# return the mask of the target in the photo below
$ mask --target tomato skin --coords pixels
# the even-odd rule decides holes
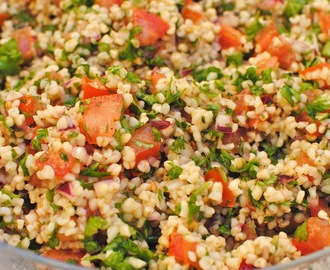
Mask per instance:
[[[77,249],[76,250],[72,249],[58,249],[60,250],[50,249],[52,250],[48,250],[41,254],[43,256],[51,258],[57,260],[68,262],[68,260],[73,260],[77,261],[78,265],[81,265],[81,260],[85,255],[86,254],[83,250]]]
[[[222,201],[220,204],[220,206],[229,207],[234,207],[236,198],[235,197],[231,191],[228,186],[228,182],[226,182],[223,176],[220,168],[213,168],[204,175],[205,181],[210,181],[219,182],[221,183],[223,188]]]
[[[152,93],[157,93],[156,86],[156,85],[160,79],[165,78],[165,75],[161,73],[156,72],[152,74],[152,82],[153,84],[150,90],[151,90]]]
[[[110,95],[100,96],[96,96],[89,99],[84,100],[84,105],[86,108],[82,114],[82,116],[79,120],[79,127],[81,132],[85,135],[86,139],[89,144],[96,144],[96,138],[99,136],[108,137],[112,137],[115,131],[115,121],[120,119],[121,113],[123,106],[123,98],[121,94],[112,94]]]
[[[222,49],[227,49],[232,47],[236,48],[240,48],[242,45],[241,41],[242,33],[238,30],[228,25],[222,23],[221,28],[219,35],[218,42],[220,45]]]
[[[191,252],[195,252],[196,250],[197,243],[195,242],[190,242],[185,239],[183,235],[177,232],[173,232],[170,236],[169,241],[169,246],[168,255],[170,256],[174,256],[177,261],[182,264],[187,264],[192,267],[195,267],[196,269],[200,269],[198,261],[194,262],[189,259],[188,253]]]
[[[142,28],[142,33],[137,35],[137,37],[139,41],[141,46],[145,46],[154,44],[157,40],[161,38],[166,34],[170,27],[169,24],[162,19],[158,16],[154,14],[150,13],[143,9],[135,8],[133,12],[133,22],[134,26],[141,26]]]
[[[290,43],[289,43],[284,39],[280,37],[279,38],[280,41],[278,45],[273,42],[271,43],[267,50],[272,55],[277,57],[281,67],[285,69],[289,69],[290,68],[292,63],[295,61],[295,57],[294,52]]]
[[[306,138],[309,140],[312,140],[317,138],[323,135],[318,131],[318,128],[321,124],[319,120],[314,120],[309,116],[307,112],[305,112],[297,116],[296,117],[296,121],[299,122],[306,122],[312,124],[310,123],[315,123],[316,127],[317,127],[317,131],[313,133],[309,133],[305,127],[302,131],[306,134]]]
[[[318,77],[314,78],[316,77],[311,78],[307,75],[312,73],[317,70],[321,71],[324,68],[326,68],[330,70],[330,64],[328,63],[320,63],[318,64],[313,66],[305,69],[299,72],[299,74],[304,78],[302,79],[308,80],[306,79],[316,81],[323,84],[322,86],[320,83],[320,88],[328,88],[329,86],[327,83],[327,81]]]
[[[39,98],[29,95],[27,96],[19,97],[20,103],[18,107],[25,115],[25,120],[24,125],[28,126],[34,123],[33,115],[39,110],[43,110],[45,108],[44,107]]]
[[[66,174],[71,172],[72,167],[75,165],[76,161],[74,157],[61,151],[55,151],[51,148],[50,148],[40,156],[36,161],[36,165],[40,171],[44,166],[48,165],[52,167],[55,173],[55,177],[62,179]]]
[[[151,123],[147,123],[147,124],[138,129],[132,134],[132,138],[131,139],[127,144],[129,146],[134,149],[136,156],[136,165],[142,160],[149,159],[147,158],[152,157],[159,158],[160,154],[160,147],[161,143],[155,140],[152,130],[153,127]],[[146,147],[143,147],[143,144],[150,145],[150,148]],[[136,141],[141,142],[141,146],[136,143]]]
[[[246,113],[249,109],[245,101],[245,96],[247,95],[251,95],[251,93],[250,89],[245,89],[239,93],[232,96],[231,99],[235,102],[236,106],[233,112],[234,112],[234,115],[242,115]]]
[[[92,80],[86,77],[84,77],[81,82],[81,86],[84,91],[84,99],[93,98],[91,97],[100,96],[114,94],[115,92],[114,90],[110,89],[103,84],[100,80],[96,79],[94,79]]]
[[[311,166],[315,166],[315,164],[313,160],[308,156],[306,152],[301,152],[296,158],[297,165],[300,166],[304,166],[302,165],[307,164]]]
[[[320,27],[322,31],[323,35],[324,33],[327,38],[329,38],[330,36],[330,14],[322,11],[320,13],[319,11],[319,16],[320,22],[319,20]]]
[[[24,27],[13,31],[12,36],[17,42],[19,51],[23,54],[22,55],[23,59],[29,59],[35,56],[36,54],[34,46],[35,42],[35,40],[33,36],[32,35],[32,28],[30,27]]]
[[[270,69],[275,70],[279,65],[278,57],[276,56],[271,56],[269,59],[261,61],[262,62],[257,63],[257,75],[260,75],[262,72],[263,71],[267,69],[268,68],[272,68]]]
[[[109,8],[113,6],[114,5],[116,5],[121,6],[122,2],[122,0],[95,0],[95,4],[96,4],[102,7],[106,7]]]
[[[299,250],[300,250],[302,255],[306,255],[315,252],[324,248],[330,245],[330,223],[326,220],[316,217],[310,217],[307,221],[307,241],[301,240],[294,238],[292,240],[293,245]]]
[[[238,128],[238,129],[236,132],[232,133],[225,133],[222,139],[222,143],[224,144],[228,144],[232,143],[236,146],[230,151],[234,154],[240,153],[239,152],[239,148],[241,143],[246,140],[247,135],[246,134],[246,129],[242,128]]]
[[[254,266],[250,264],[247,264],[245,259],[243,259],[240,265],[239,270],[247,270],[254,269]]]
[[[256,44],[260,47],[261,52],[267,51],[273,56],[278,58],[279,63],[282,68],[289,69],[291,65],[295,60],[294,52],[290,43],[288,43],[285,39],[281,37],[277,29],[272,22],[270,25],[260,30],[256,35],[255,40]],[[275,43],[274,38],[279,38]]]
[[[321,63],[317,64],[308,68],[304,69],[304,70],[299,72],[299,74],[305,78],[307,74],[308,73],[318,70],[323,70],[321,69],[325,67],[329,69],[330,69],[330,64],[328,63]]]
[[[193,23],[198,24],[203,18],[204,17],[201,13],[194,10],[188,7],[184,7],[181,12],[183,17],[185,20],[190,19]]]
[[[326,199],[320,198],[314,198],[316,199],[309,200],[308,203],[308,207],[310,211],[312,217],[314,217],[318,216],[319,211],[321,211],[321,210],[325,212],[329,215],[330,215],[330,210],[328,205],[328,201]]]
[[[260,47],[261,51],[261,52],[266,51],[269,46],[271,43],[274,37],[278,37],[279,35],[279,33],[274,24],[273,23],[268,26],[262,29],[256,34],[255,39],[256,44]]]
[[[2,25],[4,21],[10,17],[10,14],[7,12],[3,13],[0,13],[0,27]]]

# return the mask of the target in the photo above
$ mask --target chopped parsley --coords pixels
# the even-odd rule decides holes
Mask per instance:
[[[20,71],[21,70],[20,65],[23,61],[22,54],[19,50],[18,48],[17,41],[13,39],[12,39],[0,46],[0,80],[4,78],[2,77],[17,75]]]
[[[330,109],[330,94],[328,93],[324,93],[315,98],[313,103],[310,103],[308,100],[306,104],[306,109],[308,113],[308,115],[314,119],[316,118],[317,113],[325,111],[329,109]]]
[[[251,188],[248,188],[248,195],[251,202],[253,206],[258,207],[256,208],[262,209],[264,208],[263,204],[255,199],[254,198],[252,195],[252,192]]]
[[[297,101],[300,101],[300,93],[296,90],[286,85],[284,85],[279,89],[280,93],[284,99],[286,99],[291,106],[294,106],[295,103],[295,99]]]
[[[184,170],[180,167],[176,165],[172,162],[169,163],[169,164],[171,167],[172,168],[168,171],[166,175],[169,176],[171,180],[177,179],[180,176],[183,171]]]
[[[300,14],[303,8],[308,2],[308,0],[288,0],[285,7],[284,11],[284,15],[288,17],[292,17],[298,14]]]
[[[37,151],[40,151],[41,149],[41,144],[43,139],[47,138],[49,134],[48,133],[48,129],[39,129],[37,132],[36,138],[31,141],[34,149]]]
[[[223,77],[223,75],[220,69],[215,67],[208,67],[210,68],[200,70],[196,69],[194,71],[192,75],[193,75],[194,79],[198,82],[207,81],[209,76],[211,72],[212,73],[216,74],[216,79],[219,79]]]
[[[136,59],[139,55],[138,54],[138,49],[135,45],[134,38],[135,40],[135,35],[139,34],[143,31],[142,30],[141,26],[135,26],[130,30],[128,42],[127,46],[119,53],[119,59],[122,60],[127,60],[131,62]]]
[[[108,172],[106,172],[104,166],[102,166],[98,163],[93,163],[95,164],[92,164],[86,168],[82,170],[81,170],[80,174],[83,176],[96,177],[99,177],[97,178],[109,176],[112,175]]]
[[[177,137],[170,147],[170,150],[174,151],[177,154],[179,154],[180,151],[184,149],[185,149],[185,144],[188,143],[184,137],[182,136],[178,136],[180,137]]]
[[[294,234],[294,237],[298,239],[300,241],[307,241],[308,237],[307,226],[307,221],[303,222],[301,225],[300,224],[297,228]]]

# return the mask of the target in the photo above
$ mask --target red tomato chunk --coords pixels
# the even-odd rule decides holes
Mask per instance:
[[[99,96],[93,97],[89,99],[84,100],[82,116],[79,122],[79,126],[81,131],[86,137],[88,144],[96,144],[96,138],[100,136],[105,137],[112,137],[115,131],[115,121],[120,119],[123,106],[123,99],[121,94],[111,94],[113,95]]]
[[[134,26],[141,26],[142,28],[142,33],[137,36],[141,46],[145,46],[154,44],[157,40],[163,37],[169,29],[170,27],[167,22],[166,22],[161,18],[158,16],[154,14],[149,13],[145,10],[136,8],[133,12],[133,20]]]

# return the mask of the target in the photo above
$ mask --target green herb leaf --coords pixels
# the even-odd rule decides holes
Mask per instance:
[[[263,28],[263,24],[260,23],[259,19],[259,15],[257,14],[256,18],[252,23],[247,26],[246,31],[247,40],[250,41],[252,41],[258,32],[259,31]]]
[[[179,154],[180,150],[181,150],[185,149],[185,145],[187,142],[183,136],[179,136],[179,138],[178,136],[170,147],[170,150],[174,151],[177,154]]]
[[[158,99],[156,94],[146,94],[146,92],[142,90],[138,90],[136,93],[136,97],[141,100],[142,100],[149,105],[154,105],[152,104],[158,103]]]
[[[248,188],[248,195],[251,202],[253,206],[258,207],[256,208],[262,209],[264,208],[263,204],[255,199],[254,198],[252,195],[252,192],[251,188]]]
[[[176,165],[172,162],[169,163],[169,164],[171,167],[172,168],[168,171],[166,175],[169,176],[171,180],[177,179],[180,176],[183,171],[184,170],[180,167]]]
[[[240,66],[241,64],[242,66],[243,60],[243,53],[241,52],[239,52],[228,56],[227,59],[226,63],[228,66],[232,65],[236,67]]]
[[[131,62],[135,60],[139,55],[138,50],[133,44],[132,41],[134,38],[136,34],[140,34],[142,31],[142,30],[141,26],[134,26],[130,32],[127,46],[119,53],[119,60],[127,60]]]
[[[292,88],[286,85],[283,85],[279,90],[283,98],[285,98],[291,106],[294,106],[295,101],[294,101],[293,97],[298,101],[300,101],[300,93]]]
[[[258,86],[255,85],[251,86],[250,87],[251,91],[253,95],[257,96],[261,96],[264,92],[264,90],[262,86]]]
[[[91,237],[97,233],[99,229],[102,229],[106,227],[107,223],[102,217],[98,216],[91,216],[88,220],[86,225],[85,232],[85,237]]]
[[[312,117],[314,120],[316,117],[317,113],[325,111],[329,109],[330,109],[330,94],[328,93],[324,93],[315,98],[313,103],[310,103],[308,100],[306,104],[306,109],[310,117]]]
[[[1,76],[8,76],[17,75],[20,71],[21,69],[19,65],[23,62],[22,54],[19,50],[18,48],[17,41],[13,39],[11,39],[5,43],[1,46],[0,47],[0,78],[1,80]]]
[[[141,81],[141,79],[134,73],[129,71],[126,76],[126,81],[132,83],[140,83]]]
[[[305,221],[305,222],[298,226],[294,234],[294,237],[298,239],[300,241],[307,241],[308,237],[307,225],[307,221]]]
[[[272,69],[270,68],[266,68],[268,69],[263,70],[261,75],[262,77],[262,81],[266,84],[272,83],[273,79],[272,81]]]
[[[284,14],[288,17],[292,17],[300,13],[301,13],[302,9],[303,9],[304,5],[308,3],[308,0],[288,0],[284,10]]]
[[[99,171],[100,167],[101,167],[99,163],[95,163],[93,164],[92,164],[85,169],[81,170],[80,174],[83,176],[96,177],[98,178],[108,176],[112,175],[108,172],[104,171]]]
[[[26,163],[28,155],[28,151],[27,153],[26,151],[24,157],[20,160],[20,164],[19,162],[21,168],[23,172],[23,175],[26,176],[24,177],[29,176],[29,172],[27,168]]]
[[[197,200],[197,196],[201,194],[202,192],[208,188],[211,183],[207,182],[203,184],[196,190],[190,195],[188,203],[188,207],[189,211],[188,216],[188,223],[191,223],[196,214],[200,211],[200,206],[196,205]]]
[[[322,56],[326,57],[330,57],[330,41],[329,39],[323,47],[321,53]]]
[[[215,67],[208,67],[210,68],[200,70],[196,69],[194,70],[193,74],[192,74],[194,78],[197,82],[206,81],[209,74],[211,73],[215,73],[216,75],[216,79],[219,79],[223,77],[223,75],[220,69]]]
[[[49,134],[48,133],[48,129],[44,128],[46,129],[39,129],[37,132],[36,138],[31,141],[34,149],[37,151],[40,151],[41,149],[41,145],[42,139],[47,138]]]
[[[219,94],[220,93],[210,91],[210,85],[208,83],[204,83],[199,85],[198,84],[198,89],[204,94],[208,97],[210,98],[214,98],[218,96]]]

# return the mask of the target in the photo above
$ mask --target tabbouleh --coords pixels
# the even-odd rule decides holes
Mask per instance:
[[[330,245],[329,203],[330,177],[329,115],[330,111],[330,2],[326,0],[258,0],[241,1],[219,0],[153,0],[3,0],[0,4],[0,239],[8,244],[31,250],[43,255],[88,267],[99,267],[105,269],[250,269],[285,263]]]

